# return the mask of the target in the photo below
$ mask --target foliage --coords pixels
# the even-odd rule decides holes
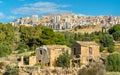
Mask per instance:
[[[113,38],[110,34],[105,34],[101,37],[100,41],[101,45],[104,45],[102,46],[107,47],[111,45],[114,45]]]
[[[98,43],[100,42],[104,47],[108,47],[110,45],[114,45],[113,40],[111,35],[102,33],[103,32],[94,32],[90,34],[86,33],[83,34],[79,33],[63,32],[54,32],[53,29],[51,29],[47,27],[40,25],[34,27],[30,27],[22,25],[18,27],[12,26],[12,25],[8,23],[9,24],[4,24],[0,23],[0,57],[2,57],[12,53],[13,50],[18,50],[18,53],[20,53],[30,50],[35,50],[36,48],[37,47],[43,45],[51,45],[55,44],[60,45],[66,45],[70,47],[75,41],[96,41]],[[119,40],[119,32],[118,32],[117,32],[113,34],[113,36],[115,40]],[[111,32],[111,30],[115,30],[119,31],[118,30],[117,28],[113,26],[113,29],[110,29]],[[86,27],[82,27],[84,28],[88,28],[90,26],[84,26]],[[105,31],[107,30],[104,28],[102,28],[106,30],[102,30]],[[11,49],[10,50],[10,51],[7,50]],[[81,28],[80,26],[79,28]]]
[[[31,56],[35,56],[35,52],[34,52],[29,55]]]
[[[102,44],[100,47],[100,52],[103,52],[104,50],[104,46]]]
[[[10,42],[8,43],[16,42],[17,38],[15,36],[18,29],[19,28],[14,27],[10,24],[9,23],[7,24],[0,24],[0,37],[1,35],[0,40],[3,44],[3,42]]]
[[[72,44],[76,41],[95,41],[99,43],[99,40],[102,36],[103,35],[102,32],[94,32],[90,34],[86,33],[83,34],[79,33],[73,33],[69,32],[65,32],[63,33],[65,37],[66,43],[67,46],[71,47]]]
[[[43,29],[45,30],[42,30],[42,33],[37,40],[37,43],[40,45],[44,45],[57,44],[61,44],[61,45],[65,44],[65,39],[63,34],[54,32],[53,29],[47,28],[47,27]]]
[[[116,24],[118,25],[115,25],[108,30],[110,34],[112,34],[117,31],[120,31],[120,24]]]
[[[0,57],[3,57],[8,55],[12,53],[12,47],[7,45],[0,45]]]
[[[111,71],[120,72],[120,54],[112,54],[110,55],[106,58],[105,63],[107,71]]]
[[[29,63],[29,56],[25,56],[23,60],[24,60],[24,64],[28,65]]]
[[[110,45],[112,46],[108,46],[108,52],[111,53],[115,51],[115,50],[114,46]]]
[[[31,47],[35,46],[33,47],[36,48],[36,46],[46,45],[55,44],[61,44],[62,45],[66,43],[65,40],[64,35],[60,33],[54,32],[53,29],[51,29],[47,27],[40,25],[39,25],[35,27],[30,27],[22,26],[20,27],[20,31],[19,32],[21,33],[20,38],[21,36],[21,41],[26,44],[30,46]]]
[[[112,34],[115,41],[120,41],[120,31],[117,31]]]
[[[2,75],[19,75],[19,69],[15,67],[10,66],[6,66],[8,67],[5,69],[7,69],[5,73]]]
[[[56,65],[60,67],[64,67],[63,68],[67,67],[67,69],[70,65],[70,61],[72,58],[72,57],[68,52],[68,50],[66,51],[63,50],[62,56],[61,54],[57,59]]]
[[[22,53],[30,50],[29,46],[23,43],[20,43],[18,47],[18,53]]]
[[[40,25],[39,25],[35,27],[29,27],[22,25],[19,27],[12,26],[11,24],[4,24],[0,23],[0,46],[1,44],[0,49],[0,57],[6,56],[7,55],[11,53],[14,50],[18,50],[18,53],[20,53],[30,50],[35,50],[36,48],[37,47],[43,45],[49,45],[53,44],[64,45],[66,44],[66,40],[64,36],[64,34],[58,32],[54,32],[53,29],[51,29],[47,27]],[[12,51],[11,50],[11,48],[9,52],[7,52],[10,46],[11,47],[12,47]]]

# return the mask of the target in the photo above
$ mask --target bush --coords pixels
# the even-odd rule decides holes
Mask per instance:
[[[12,47],[8,45],[0,45],[0,57],[4,57],[12,53]]]
[[[62,55],[60,55],[57,59],[56,65],[60,67],[64,67],[62,68],[67,67],[67,69],[70,65],[70,61],[72,58],[72,56],[67,52],[69,51],[63,51]]]
[[[117,31],[112,34],[115,41],[120,41],[120,31]]]
[[[120,31],[120,24],[116,24],[118,25],[115,25],[108,30],[110,34],[112,34],[117,31]]]
[[[35,52],[34,52],[29,55],[31,56],[35,56]]]
[[[29,46],[23,43],[20,43],[18,47],[18,53],[22,53],[28,51],[30,49]]]
[[[19,75],[19,69],[17,68],[11,68],[10,73],[9,75]]]
[[[111,54],[108,56],[107,57],[105,61],[105,63],[107,71],[109,71],[120,72],[120,54]]]
[[[6,69],[7,69],[5,73],[2,75],[19,75],[19,69],[15,67],[7,66]]]
[[[111,53],[115,51],[114,45],[113,47],[112,45],[108,47],[108,52]]]
[[[101,37],[100,41],[101,45],[104,45],[102,46],[107,47],[111,45],[114,45],[113,38],[110,34],[105,34]]]

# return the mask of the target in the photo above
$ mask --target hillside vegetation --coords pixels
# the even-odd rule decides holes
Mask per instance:
[[[107,32],[106,28],[102,28],[102,31],[96,32],[98,31],[93,32],[89,34],[90,33],[80,33],[64,32],[54,32],[53,29],[51,29],[47,27],[40,25],[39,25],[35,27],[29,27],[22,25],[18,27],[13,26],[10,24],[4,24],[0,23],[0,57],[6,56],[10,54],[14,51],[18,51],[18,53],[21,53],[26,51],[35,50],[37,46],[38,47],[42,45],[56,45],[54,44],[62,45],[66,45],[70,47],[75,41],[95,41],[101,45],[100,50],[101,52],[107,49],[108,49],[108,52],[115,52],[110,50],[112,49],[113,51],[114,47],[114,41],[113,43],[114,39],[116,41],[120,41],[119,38],[120,38],[119,33],[119,29],[120,31],[119,27],[120,25],[116,25],[109,29],[109,32]],[[88,32],[89,31],[89,27],[87,27],[83,27],[82,29],[86,28],[86,29],[88,28]],[[94,27],[95,26],[91,27],[94,28]]]

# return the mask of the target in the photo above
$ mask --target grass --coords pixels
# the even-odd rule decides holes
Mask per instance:
[[[106,75],[120,75],[120,72],[107,72]]]

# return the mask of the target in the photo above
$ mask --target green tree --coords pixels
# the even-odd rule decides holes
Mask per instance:
[[[68,68],[70,65],[70,61],[72,58],[72,56],[67,52],[69,51],[65,51],[63,50],[62,56],[61,54],[57,59],[57,63],[56,61],[57,66],[65,68],[66,66]]]
[[[55,35],[53,40],[54,40],[56,44],[63,45],[67,44],[66,43],[66,41],[64,35],[65,34],[59,33],[54,32]]]
[[[103,34],[103,35],[100,40],[101,45],[104,45],[102,46],[107,47],[111,45],[114,45],[113,38],[110,34]]]
[[[35,28],[33,27],[27,27],[23,25],[21,26],[20,27],[20,28],[19,32],[20,30],[20,35],[21,41],[28,44],[30,39],[34,39],[32,38],[35,37],[34,32],[35,32]]]
[[[112,34],[117,31],[120,31],[120,24],[116,24],[118,25],[115,25],[108,30],[110,34]]]
[[[112,34],[115,41],[120,41],[120,31],[117,31]]]
[[[45,45],[56,44],[60,44],[61,45],[66,44],[65,38],[63,34],[62,33],[54,32],[53,29],[52,29],[45,27],[44,28],[42,31],[42,33],[37,40],[37,44],[40,45]]]
[[[113,71],[118,72],[116,71],[120,72],[120,54],[112,54],[110,55],[106,58],[105,63],[107,71]]]

